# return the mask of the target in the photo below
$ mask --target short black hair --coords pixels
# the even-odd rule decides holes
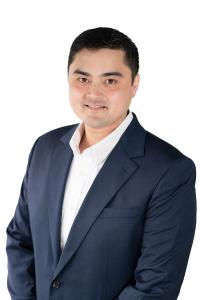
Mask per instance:
[[[135,77],[139,70],[139,55],[138,50],[136,46],[133,42],[128,36],[116,29],[108,27],[98,27],[83,31],[81,34],[76,37],[71,46],[68,59],[68,74],[69,72],[69,68],[71,64],[75,58],[76,53],[85,48],[89,50],[92,49],[96,50],[101,48],[118,49],[124,50],[125,54],[125,63],[130,69],[132,73],[132,84]]]

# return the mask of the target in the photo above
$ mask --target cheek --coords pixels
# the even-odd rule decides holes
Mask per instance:
[[[121,99],[122,94],[122,90],[118,87],[113,87],[115,86],[111,87],[104,88],[104,94],[108,100],[109,101],[112,103],[113,102],[120,101],[117,99]]]
[[[83,90],[80,88],[74,87],[70,87],[69,90],[69,97],[71,102],[75,102],[80,98],[81,98],[83,94]]]
[[[116,104],[116,103],[120,105],[122,102],[123,104],[123,100],[125,97],[126,92],[124,90],[120,89],[114,89],[116,90],[112,89],[114,90],[110,90],[107,92],[107,96],[110,101],[114,104]]]

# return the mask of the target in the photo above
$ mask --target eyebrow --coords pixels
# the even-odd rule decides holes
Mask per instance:
[[[122,73],[114,71],[110,71],[112,72],[106,72],[101,74],[100,76],[104,77],[109,76],[114,76],[123,77]],[[85,72],[79,69],[77,69],[72,73],[74,74],[78,74],[86,76],[90,76],[92,75],[87,72]]]

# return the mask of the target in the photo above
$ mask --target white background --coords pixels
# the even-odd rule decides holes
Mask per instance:
[[[141,80],[138,92],[131,104],[131,110],[136,113],[141,124],[144,128],[172,144],[185,154],[193,159],[197,168],[197,180],[196,184],[197,198],[199,193],[199,183],[198,172],[200,164],[199,119],[200,83],[200,44],[199,40],[200,32],[199,1],[172,1],[150,0],[114,1],[53,1],[5,0],[0,3],[0,118],[0,138],[1,142],[0,169],[1,175],[0,244],[0,299],[5,300],[10,299],[6,288],[7,266],[7,259],[5,251],[6,228],[13,215],[18,198],[22,179],[24,174],[30,149],[37,137],[51,129],[80,121],[71,110],[68,99],[67,78],[67,60],[70,46],[75,37],[84,30],[100,26],[106,26],[115,28],[127,34],[138,46],[140,57],[140,72]],[[195,238],[179,300],[199,300],[199,269],[200,241],[199,226],[197,222]]]

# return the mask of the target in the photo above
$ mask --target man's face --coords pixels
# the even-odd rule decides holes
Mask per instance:
[[[84,48],[76,54],[74,59],[69,68],[68,83],[69,81],[69,98],[71,106],[76,115],[81,119],[86,126],[94,128],[115,128],[121,123],[126,116],[132,98],[136,93],[139,83],[139,75],[136,76],[133,85],[131,78],[131,70],[124,62],[124,50],[107,49],[89,50]]]

